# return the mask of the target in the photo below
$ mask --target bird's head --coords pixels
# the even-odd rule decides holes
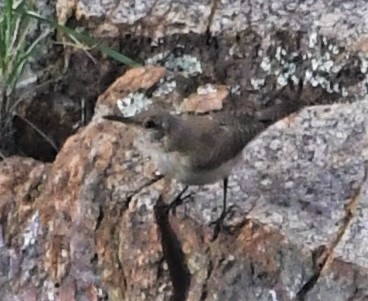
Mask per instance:
[[[150,142],[160,141],[164,136],[169,134],[175,122],[175,117],[170,114],[170,113],[162,111],[151,110],[149,111],[145,111],[134,116],[130,117],[126,117],[118,115],[109,115],[103,116],[103,118],[109,120],[123,123],[128,125],[132,125],[141,132],[152,141]]]

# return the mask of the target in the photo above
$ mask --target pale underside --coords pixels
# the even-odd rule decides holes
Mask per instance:
[[[160,173],[170,178],[174,178],[181,183],[188,185],[203,185],[213,183],[226,178],[231,174],[233,168],[239,161],[242,151],[246,144],[260,132],[263,126],[258,123],[247,122],[246,124],[232,119],[230,123],[222,123],[203,117],[194,117],[191,119],[180,119],[179,123],[176,123],[175,130],[170,134],[158,140],[154,138],[155,136],[153,132],[141,131],[137,133],[136,146],[144,156],[151,158]]]
[[[170,152],[163,156],[160,152],[152,151],[150,156],[159,172],[168,177],[173,178],[182,183],[188,185],[203,185],[213,183],[223,179],[229,176],[234,166],[238,163],[241,156],[239,155],[223,163],[217,167],[212,169],[194,169],[191,165],[190,160],[187,156],[183,156],[177,152]]]

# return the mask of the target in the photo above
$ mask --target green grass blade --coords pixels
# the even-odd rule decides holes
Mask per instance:
[[[133,67],[138,67],[143,65],[141,64],[140,64],[131,59],[117,51],[109,47],[103,45],[99,43],[95,47],[103,53],[116,60],[126,65]]]
[[[2,49],[0,49],[0,51],[5,49],[2,47],[5,46],[5,41],[6,23],[5,6],[4,4],[3,9],[1,14],[0,12],[0,37]]]
[[[26,38],[27,32],[28,34],[27,26],[23,26],[22,22],[23,23],[24,22],[21,18],[17,18],[17,20],[15,22],[13,30],[13,37],[9,44],[8,48],[13,50],[12,53],[19,51],[20,49],[24,44]],[[20,36],[19,34],[20,32]]]
[[[117,51],[109,47],[103,45],[98,42],[93,38],[85,34],[80,33],[66,26],[57,23],[57,22],[44,17],[32,11],[23,11],[23,13],[27,15],[40,21],[44,22],[61,31],[69,35],[72,35],[85,44],[90,47],[94,47],[110,57],[126,65],[133,67],[142,66],[138,63]]]
[[[5,14],[4,21],[5,19],[4,26],[4,46],[6,53],[5,51],[5,56],[7,56],[7,50],[9,49],[9,45],[11,37],[11,29],[13,21],[12,19],[13,19],[12,5],[13,1],[11,0],[5,0],[4,13]]]
[[[45,32],[32,42],[32,43],[23,53],[19,52],[16,54],[20,53],[20,55],[16,57],[16,61],[15,59],[16,64],[15,65],[12,69],[12,71],[9,76],[9,82],[11,83],[11,87],[9,88],[13,89],[16,85],[20,76],[21,76],[25,64],[32,55],[34,50],[36,49],[36,47],[40,42],[43,39],[51,32],[48,31],[46,32]],[[14,108],[7,108],[11,110]]]

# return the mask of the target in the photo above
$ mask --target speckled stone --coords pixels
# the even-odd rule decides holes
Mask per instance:
[[[312,107],[305,109],[291,122],[285,119],[270,127],[244,149],[244,160],[236,169],[235,174],[230,180],[229,203],[236,206],[237,216],[243,216],[277,230],[304,254],[312,257],[312,253],[324,246],[333,248],[330,265],[326,266],[327,272],[322,274],[313,288],[305,296],[306,300],[346,300],[354,295],[368,297],[368,291],[363,284],[367,281],[368,254],[366,248],[368,240],[367,227],[368,210],[367,195],[368,182],[363,183],[365,165],[368,161],[368,100],[352,104]],[[195,202],[186,208],[192,218],[206,222],[217,217],[221,210],[222,188],[220,183],[198,189]],[[285,253],[283,248],[282,262],[290,261],[290,266],[281,265],[282,274],[279,285],[288,291],[286,298],[279,290],[274,293],[278,300],[294,300],[303,278],[308,265],[293,255]],[[244,294],[253,300],[270,300],[270,292],[257,285],[248,286],[246,292],[242,290],[240,284],[232,286],[224,284],[219,290],[219,295],[208,300],[239,300]],[[243,277],[247,281],[246,271],[241,272],[241,266],[235,265],[222,278],[224,282],[231,281],[229,277]],[[346,209],[356,196],[357,191],[363,185],[362,190],[356,201],[357,208],[351,217]],[[280,141],[281,148],[274,147],[275,141]],[[345,224],[347,218],[352,220]]]
[[[345,214],[344,207],[349,201],[357,187],[361,185],[364,169],[364,164],[368,159],[368,101],[363,101],[350,105],[317,106],[304,109],[291,124],[286,120],[282,120],[268,129],[246,147],[244,151],[244,161],[235,169],[236,179],[229,179],[236,182],[241,191],[235,195],[230,191],[230,200],[246,212],[255,203],[255,207],[248,216],[279,229],[296,243],[314,249],[333,238]],[[213,199],[214,195],[219,199],[218,206],[221,206],[221,184],[216,184],[206,188],[204,193],[198,191],[200,201],[196,202],[194,211],[205,222],[216,216],[203,216],[204,208],[213,207]]]
[[[251,24],[262,36],[274,28],[290,27],[294,30],[309,31],[318,31],[327,36],[336,37],[340,40],[352,41],[362,34],[368,33],[368,23],[366,19],[368,12],[368,2],[363,0],[348,2],[341,0],[326,1],[322,0],[304,1],[298,5],[294,1],[284,0],[280,1],[264,0],[253,0],[244,2],[240,0],[224,0],[215,4],[207,0],[187,1],[144,0],[136,1],[121,1],[116,5],[115,1],[97,0],[79,0],[73,4],[77,12],[77,18],[100,19],[106,20],[98,25],[105,28],[104,23],[111,25],[128,24],[130,25],[145,19],[146,27],[151,29],[146,32],[140,28],[140,32],[154,37],[158,37],[175,33],[205,33],[208,27],[213,34],[224,32],[235,33],[245,29]],[[71,11],[74,7],[66,4],[67,0],[58,0],[59,15],[67,15],[66,11]]]

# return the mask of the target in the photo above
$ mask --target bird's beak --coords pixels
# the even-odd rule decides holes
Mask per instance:
[[[106,115],[102,117],[107,120],[120,122],[126,124],[132,124],[137,125],[140,123],[135,119],[137,118],[131,117],[127,117],[115,115]]]

